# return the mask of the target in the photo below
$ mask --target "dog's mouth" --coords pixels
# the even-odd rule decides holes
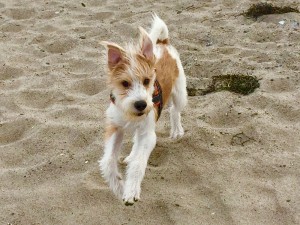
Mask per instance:
[[[148,106],[145,110],[137,112],[135,112],[135,114],[137,117],[141,117],[145,115],[147,116],[151,110],[150,106],[149,108]]]

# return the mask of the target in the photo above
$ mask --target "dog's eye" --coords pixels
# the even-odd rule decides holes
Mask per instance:
[[[128,88],[130,85],[131,84],[127,81],[122,81],[122,83],[120,83],[124,86],[122,87]]]
[[[146,78],[143,83],[144,85],[148,85],[150,83],[150,79]]]

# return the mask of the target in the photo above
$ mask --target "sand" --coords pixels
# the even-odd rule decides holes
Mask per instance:
[[[112,1],[93,0],[39,1],[27,0],[1,1],[0,6],[0,141],[0,224],[23,225],[81,224],[88,225],[111,224],[229,224],[281,224],[300,224],[300,31],[296,22],[300,22],[300,15],[296,13],[264,16],[255,21],[241,15],[254,1],[167,1],[159,3],[155,1]],[[168,138],[170,127],[168,113],[164,111],[157,127],[158,140],[157,145],[150,158],[142,188],[141,201],[131,207],[124,206],[111,192],[100,175],[98,162],[103,152],[103,142],[104,112],[109,103],[109,91],[105,83],[106,77],[101,57],[103,48],[100,44],[101,39],[121,43],[138,35],[138,26],[149,27],[151,12],[157,12],[168,24],[172,43],[179,51],[189,83],[198,82],[200,88],[208,84],[212,76],[230,73],[241,73],[255,76],[260,79],[260,87],[252,94],[244,96],[224,91],[201,96],[189,97],[189,103],[183,114],[183,123],[186,133],[182,139],[173,141]],[[273,4],[298,7],[297,0],[278,1]],[[122,156],[127,155],[132,144],[128,135]],[[286,21],[282,26],[278,21]]]

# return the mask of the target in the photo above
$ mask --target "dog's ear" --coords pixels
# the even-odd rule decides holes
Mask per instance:
[[[111,42],[102,41],[101,44],[106,47],[107,51],[107,55],[108,65],[109,69],[112,70],[116,67],[117,64],[124,60],[125,55],[125,51],[123,48],[116,44]]]
[[[153,52],[153,45],[152,41],[149,36],[147,32],[141,27],[139,27],[140,33],[140,39],[141,47],[141,51],[145,58],[149,60],[152,60],[154,55]]]

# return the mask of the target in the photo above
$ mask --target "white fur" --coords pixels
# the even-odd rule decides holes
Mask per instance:
[[[123,136],[123,131],[116,131],[105,144],[104,154],[100,162],[100,168],[102,172],[102,175],[109,184],[110,187],[113,191],[118,197],[121,197],[123,192],[123,182],[122,177],[118,170],[118,161],[117,163],[119,153],[121,149],[122,142]]]
[[[158,39],[162,41],[168,38],[169,37],[168,30],[167,26],[164,21],[159,18],[156,14],[153,14],[152,24],[151,29],[149,33],[149,35],[153,43],[156,43]]]
[[[184,135],[184,131],[182,126],[181,123],[181,117],[180,112],[183,110],[187,103],[186,77],[179,56],[179,54],[176,49],[172,46],[168,46],[168,50],[172,57],[176,60],[178,69],[179,69],[179,75],[172,90],[171,105],[170,111],[170,115],[171,131],[170,136],[171,138],[175,138],[180,137]]]
[[[112,92],[116,98],[115,103],[116,106],[122,110],[122,114],[124,114],[127,119],[128,119],[132,118],[137,116],[136,115],[139,111],[134,107],[134,103],[137,101],[143,100],[147,102],[147,107],[145,110],[145,115],[138,118],[136,118],[136,120],[140,120],[144,118],[153,108],[152,95],[154,88],[153,86],[147,90],[143,84],[137,79],[135,79],[133,75],[132,78],[133,82],[131,83],[131,87],[127,92],[127,97],[123,99],[124,100],[119,99],[119,95],[118,90],[112,90]]]
[[[100,167],[103,176],[108,183],[110,187],[116,195],[122,198],[126,205],[131,205],[140,198],[141,185],[149,157],[156,144],[156,136],[155,132],[156,122],[155,114],[152,101],[152,95],[154,88],[147,92],[144,86],[137,81],[134,81],[131,89],[123,100],[116,99],[115,105],[112,102],[106,112],[106,116],[108,123],[113,124],[119,128],[105,143],[104,153],[103,157],[100,161]],[[170,101],[171,105],[170,111],[171,129],[170,137],[173,138],[181,137],[184,133],[181,123],[181,117],[180,113],[187,103],[186,80],[182,65],[177,50],[172,46],[168,44],[167,49],[172,57],[176,60],[179,71],[179,75],[172,90]],[[118,155],[121,149],[121,143],[124,131],[134,131],[134,142],[131,153],[123,161],[127,163],[126,180],[124,183],[119,172],[117,163]],[[158,39],[163,40],[168,38],[168,29],[166,25],[158,16],[154,14],[153,19],[152,27],[149,35],[153,43],[153,52],[158,60],[162,54],[161,48],[155,44]],[[139,100],[145,100],[150,105],[150,109],[148,113],[141,116],[134,120],[129,120],[127,116],[127,112],[134,111],[133,103]],[[134,77],[132,73],[128,75]]]
[[[140,200],[140,189],[141,183],[143,179],[149,156],[154,148],[156,143],[155,124],[155,116],[153,110],[144,121],[143,126],[138,127],[135,131],[135,140],[133,148],[129,156],[125,160],[128,165],[127,167],[126,178],[125,186],[123,195],[123,199],[125,202],[132,203],[136,200]]]
[[[167,45],[167,49],[169,53],[176,61],[179,72],[179,75],[175,83],[175,85],[172,89],[171,97],[169,101],[170,109],[170,119],[171,127],[170,138],[175,139],[183,136],[184,134],[184,130],[181,124],[181,116],[180,114],[182,110],[183,110],[187,103],[186,77],[181,62],[179,54],[175,48],[171,45]],[[161,58],[162,53],[162,47],[158,45],[154,45],[154,53],[157,59]]]

